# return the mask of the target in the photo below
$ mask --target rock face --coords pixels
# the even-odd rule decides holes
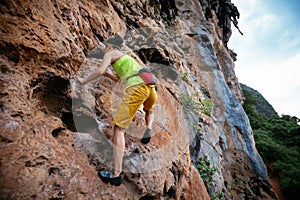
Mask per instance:
[[[1,52],[0,57],[1,65],[0,156],[0,199],[207,199],[211,197],[222,196],[226,199],[277,199],[268,181],[266,167],[256,150],[249,121],[241,105],[242,92],[234,72],[234,62],[224,42],[224,27],[220,27],[217,9],[212,9],[209,19],[205,16],[209,8],[206,1],[144,1],[127,0],[123,1],[92,0],[88,1],[65,0],[57,1],[53,0],[37,1],[8,0],[0,2],[0,15],[1,25],[0,38]],[[123,83],[114,83],[105,76],[81,88],[71,76],[77,75],[86,76],[101,63],[101,53],[96,46],[115,33],[119,33],[124,37],[127,49],[132,55],[151,68],[159,80],[159,98],[155,112],[154,135],[149,144],[141,145],[140,139],[143,128],[143,111],[139,112],[126,133],[126,148],[124,162],[124,181],[119,188],[102,182],[97,175],[97,170],[112,166],[111,121],[123,88]],[[210,161],[210,168],[214,167],[217,171],[204,183],[196,167],[198,162],[202,158]],[[217,7],[222,5],[216,0]]]

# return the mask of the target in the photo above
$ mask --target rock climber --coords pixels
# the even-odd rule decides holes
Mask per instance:
[[[113,124],[114,124],[112,141],[114,145],[113,149],[114,169],[101,171],[98,174],[102,181],[109,182],[113,185],[119,186],[122,182],[123,177],[122,174],[122,165],[125,147],[125,130],[129,127],[130,123],[136,114],[141,105],[143,104],[143,109],[145,112],[145,120],[147,128],[141,140],[141,142],[145,144],[149,142],[151,137],[151,130],[154,118],[153,113],[157,97],[155,86],[146,84],[140,76],[135,74],[142,68],[134,58],[121,51],[123,41],[122,37],[117,34],[103,42],[105,45],[105,53],[101,65],[93,72],[84,79],[84,78],[77,77],[80,84],[84,85],[85,84],[96,79],[102,75],[105,75],[116,82],[121,78],[122,80],[126,81],[126,89],[121,103],[114,117]],[[106,69],[111,65],[116,74],[117,75],[111,73]]]

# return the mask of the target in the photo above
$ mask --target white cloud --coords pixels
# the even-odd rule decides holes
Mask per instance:
[[[291,32],[290,30],[285,30],[281,36],[278,40],[281,44],[284,44],[288,42],[290,38]]]
[[[280,37],[277,39],[278,43],[281,47],[282,51],[286,51],[292,49],[293,49],[294,52],[297,52],[297,50],[300,54],[300,39],[299,32],[300,30],[291,29],[288,29],[284,30]]]
[[[268,62],[262,63],[256,66],[250,67],[246,69],[237,69],[236,72],[240,82],[244,83],[249,86],[259,91],[267,100],[274,108],[279,114],[285,114],[294,115],[300,118],[300,95],[299,91],[300,85],[300,79],[298,78],[300,73],[299,62],[300,64],[300,53],[283,62],[277,63],[276,64],[276,60]]]
[[[258,0],[251,0],[245,1],[231,0],[237,6],[241,16],[239,20],[239,26],[244,34],[242,37],[233,27],[233,34],[229,42],[228,46],[234,50],[238,55],[235,64],[235,68],[237,76],[240,82],[244,83],[260,92],[271,104],[279,114],[283,114],[293,115],[300,118],[300,80],[298,77],[300,73],[300,46],[299,27],[295,26],[293,20],[290,21],[291,13],[286,13],[279,8],[275,9],[280,11],[280,13],[274,12],[270,8],[276,4],[267,5],[266,1]]]
[[[255,29],[257,31],[254,31],[255,33],[265,34],[269,31],[273,29],[274,25],[274,24],[276,21],[276,16],[268,13],[267,13],[263,15],[258,17],[254,22],[253,25],[255,26],[251,29]],[[257,34],[255,35],[258,36]]]

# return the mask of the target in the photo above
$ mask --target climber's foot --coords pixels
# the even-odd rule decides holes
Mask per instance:
[[[141,140],[142,143],[145,144],[149,143],[151,138],[151,129],[147,128],[147,129],[144,134],[142,139]]]
[[[114,176],[112,170],[106,170],[98,172],[98,175],[102,181],[106,183],[108,182],[112,184],[112,185],[119,186],[121,185],[123,178],[123,173],[121,172],[118,176]]]

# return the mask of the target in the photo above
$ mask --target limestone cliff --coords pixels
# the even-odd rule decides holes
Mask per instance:
[[[122,1],[94,0],[85,1],[79,0],[5,0],[0,3],[1,88],[0,143],[0,199],[7,199],[207,199],[218,196],[227,199],[277,199],[268,181],[266,168],[256,149],[249,121],[241,105],[242,95],[239,84],[234,72],[234,63],[230,51],[226,46],[230,26],[220,13],[225,1],[215,1],[212,6],[210,1],[184,0],[165,1],[127,0]],[[132,55],[151,68],[159,80],[159,98],[155,113],[154,136],[149,144],[143,145],[138,141],[143,130],[143,111],[139,112],[130,127],[126,132],[126,156],[124,160],[124,168],[125,180],[119,188],[104,183],[97,177],[97,170],[111,166],[111,121],[122,90],[122,83],[115,84],[106,77],[81,88],[72,77],[76,75],[86,75],[101,63],[101,53],[96,46],[116,32],[124,37],[127,49]],[[212,165],[204,167],[217,169],[204,183],[197,169],[199,160],[209,160]]]

